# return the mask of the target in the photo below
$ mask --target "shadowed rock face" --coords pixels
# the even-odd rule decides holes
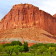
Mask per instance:
[[[56,18],[45,12],[41,10],[39,10],[39,8],[34,6],[30,4],[17,4],[19,5],[14,5],[13,7],[7,15],[1,20],[0,25],[0,30],[12,29],[17,28],[23,28],[34,27],[34,26],[45,30],[49,32],[49,33],[56,34]]]

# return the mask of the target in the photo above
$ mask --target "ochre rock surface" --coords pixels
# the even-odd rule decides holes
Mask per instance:
[[[16,28],[16,29],[5,30],[0,32],[0,43],[3,43],[4,44],[4,43],[10,43],[11,41],[18,41],[18,40],[21,41],[23,43],[24,41],[27,41],[29,43],[29,45],[33,44],[33,43],[56,43],[56,37],[44,30],[36,27],[30,27],[30,28]],[[30,43],[31,43],[31,44]]]
[[[4,15],[4,17],[0,22],[0,30],[13,29],[19,28],[23,28],[34,27],[34,26],[45,30],[49,32],[49,33],[56,34],[56,18],[49,14],[41,10],[39,10],[39,8],[34,6],[30,4],[16,4],[18,5],[14,5],[13,7],[5,17]]]

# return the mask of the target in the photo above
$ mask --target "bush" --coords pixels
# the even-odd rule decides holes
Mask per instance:
[[[11,45],[15,46],[13,45],[18,45],[22,46],[22,43],[19,41],[13,41],[12,40]]]
[[[2,45],[4,46],[2,47],[11,46],[11,43],[7,43]]]

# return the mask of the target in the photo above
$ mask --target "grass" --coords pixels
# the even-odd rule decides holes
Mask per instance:
[[[50,53],[38,54],[40,55],[34,54],[36,55],[26,52],[28,53],[21,53],[23,54],[20,53],[17,55],[14,53],[11,55],[14,56],[50,56]],[[8,54],[4,53],[5,54],[0,54],[0,56],[10,56]],[[56,53],[54,53],[54,56],[56,56]]]

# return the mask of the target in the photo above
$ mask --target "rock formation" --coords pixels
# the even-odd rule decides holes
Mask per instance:
[[[13,7],[5,17],[4,15],[4,17],[0,22],[0,43],[7,43],[15,40],[18,41],[18,40],[23,41],[21,42],[27,41],[30,45],[36,43],[56,43],[56,36],[55,38],[52,34],[56,35],[56,15],[53,16],[49,14],[48,13],[41,10],[37,7],[34,6],[30,4],[16,4],[18,5],[14,5]]]
[[[52,16],[56,18],[56,14],[55,14]]]
[[[1,20],[0,25],[0,31],[3,30],[11,29],[22,28],[35,27],[43,29],[47,31],[52,34],[56,34],[56,18],[49,14],[41,10],[39,10],[39,8],[34,6],[30,4],[16,4],[18,5],[14,5],[13,7],[6,16],[3,16],[5,17]]]

